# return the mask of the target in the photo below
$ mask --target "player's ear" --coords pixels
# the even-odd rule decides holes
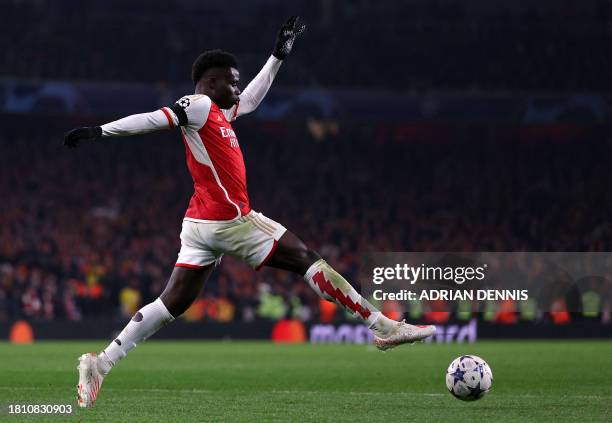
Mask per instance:
[[[206,81],[207,86],[210,90],[214,90],[217,88],[218,82],[218,78],[217,78],[214,76],[210,76]]]

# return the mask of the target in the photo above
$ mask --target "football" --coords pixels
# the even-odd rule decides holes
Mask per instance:
[[[493,379],[493,375],[490,366],[481,358],[474,355],[463,355],[452,361],[447,370],[446,379],[446,384],[449,391],[454,397],[464,401],[473,401],[482,398],[491,388]]]

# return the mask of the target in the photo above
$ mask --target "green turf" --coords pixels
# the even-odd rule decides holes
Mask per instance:
[[[612,421],[612,343],[583,341],[567,342],[481,342],[471,345],[427,345],[403,346],[387,353],[379,353],[370,346],[340,345],[276,345],[268,343],[224,342],[150,342],[140,345],[105,381],[95,408],[77,411],[73,416],[53,417],[32,416],[28,418],[7,415],[7,404],[75,404],[76,358],[80,353],[101,348],[105,342],[40,342],[30,346],[17,346],[0,342],[0,421],[147,421],[249,421],[342,421],[495,422],[593,422]],[[489,362],[494,374],[493,391],[480,401],[467,403],[456,400],[446,391],[444,379],[446,368],[453,358],[465,353],[477,354]]]

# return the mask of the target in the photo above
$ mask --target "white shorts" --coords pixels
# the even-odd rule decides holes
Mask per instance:
[[[262,267],[272,255],[280,238],[286,231],[285,227],[257,212],[251,210],[250,214],[231,221],[210,221],[200,222],[186,218],[183,222],[180,236],[181,246],[176,266],[197,269],[211,264],[219,260],[225,254],[236,257],[244,261],[257,270]]]

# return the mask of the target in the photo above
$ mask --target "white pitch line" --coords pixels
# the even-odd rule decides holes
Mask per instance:
[[[310,395],[319,395],[323,394],[340,395],[371,396],[388,395],[399,396],[397,395],[406,396],[445,397],[449,395],[446,393],[429,393],[407,392],[382,392],[360,391],[323,391],[301,390],[271,390],[269,391],[259,391],[260,394],[276,394],[285,395],[289,394]],[[225,391],[198,389],[145,388],[109,388],[104,391],[117,392],[151,392],[168,393],[191,394],[206,394],[225,393]],[[612,399],[612,395],[549,395],[527,394],[509,394],[513,398],[550,398],[563,399],[567,398],[578,399],[588,399],[597,400]],[[56,387],[20,387],[0,386],[0,390],[24,390],[56,389]]]

